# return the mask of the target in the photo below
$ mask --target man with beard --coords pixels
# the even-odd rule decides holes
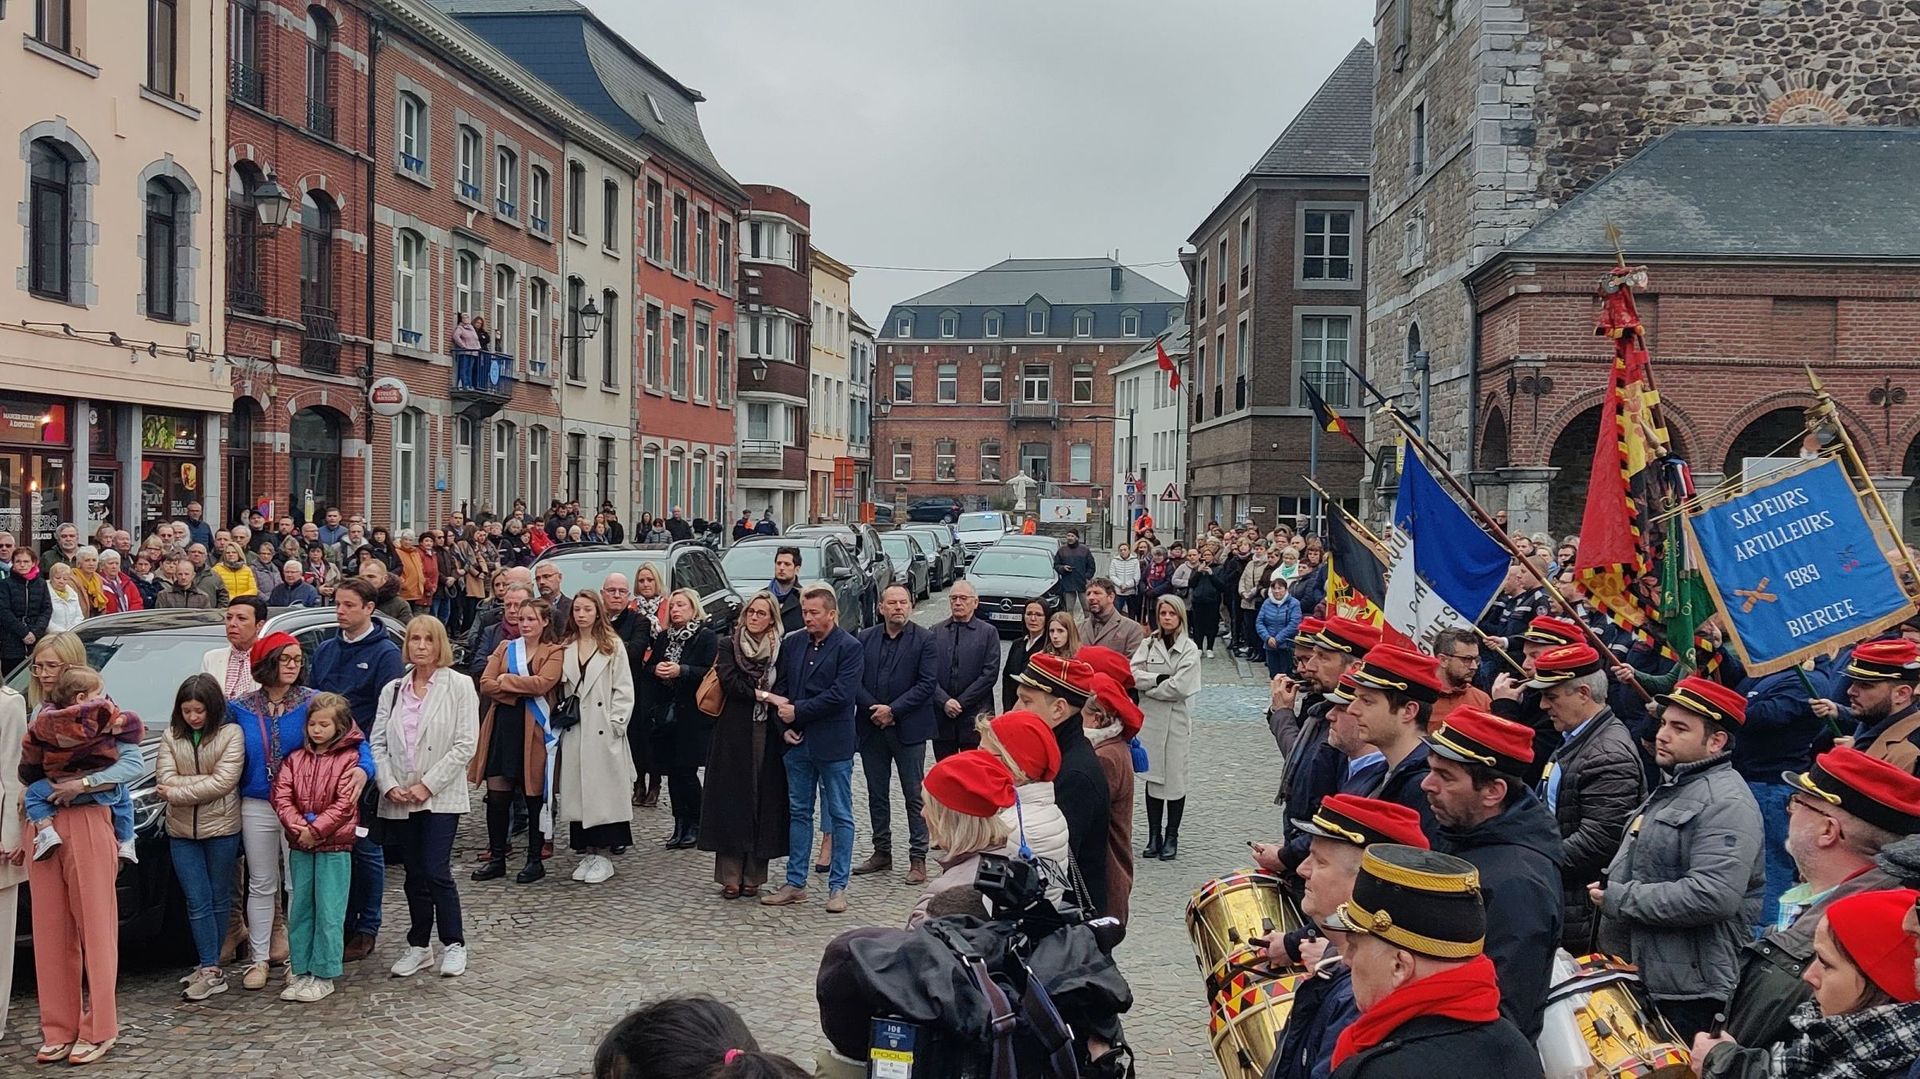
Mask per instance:
[[[1083,646],[1094,645],[1107,647],[1129,658],[1145,636],[1140,623],[1119,612],[1115,606],[1116,583],[1107,577],[1096,577],[1087,584],[1085,594],[1086,613],[1079,622]]]
[[[1855,648],[1845,672],[1849,678],[1848,702],[1860,731],[1854,743],[1870,757],[1887,761],[1912,774],[1920,770],[1920,701],[1916,701],[1916,684],[1920,684],[1920,647],[1905,638],[1866,641]]]
[[[1357,722],[1349,708],[1358,685],[1351,671],[1342,673],[1334,690],[1326,695],[1325,740],[1319,748],[1317,759],[1304,767],[1319,776],[1332,777],[1316,781],[1331,784],[1332,788],[1322,801],[1336,793],[1358,797],[1377,787],[1386,769],[1385,756],[1360,736]],[[1269,872],[1283,874],[1295,872],[1309,853],[1312,834],[1291,820],[1287,827],[1289,836],[1284,844],[1252,844],[1252,854],[1257,866]]]
[[[1329,795],[1310,819],[1293,822],[1310,839],[1310,848],[1298,871],[1305,884],[1300,909],[1317,924],[1323,924],[1341,904],[1350,901],[1365,847],[1375,843],[1394,843],[1422,849],[1429,847],[1417,814],[1401,806],[1346,794]],[[1267,944],[1269,962],[1276,964],[1305,964],[1312,973],[1298,983],[1284,1035],[1264,1079],[1324,1079],[1330,1069],[1336,1039],[1357,1017],[1350,970],[1340,955],[1347,934],[1330,931],[1324,939],[1298,941],[1273,937]]]
[[[1286,760],[1291,760],[1291,751],[1300,731],[1302,717],[1310,713],[1325,696],[1309,673],[1314,669],[1313,638],[1325,629],[1325,622],[1320,618],[1306,617],[1300,623],[1293,645],[1294,661],[1291,675],[1275,675],[1270,682],[1271,695],[1267,721],[1276,746]],[[1273,801],[1277,805],[1285,803],[1286,787],[1284,779]]]
[[[1560,904],[1562,841],[1555,818],[1519,779],[1531,767],[1532,732],[1523,726],[1476,709],[1462,708],[1430,733],[1429,771],[1421,783],[1440,827],[1433,847],[1477,866],[1488,922],[1485,950],[1494,965],[1501,991],[1501,1010],[1530,1041],[1539,1036],[1562,919]]]

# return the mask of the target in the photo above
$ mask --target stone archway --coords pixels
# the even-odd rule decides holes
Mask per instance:
[[[1574,416],[1561,430],[1551,447],[1548,464],[1555,472],[1549,493],[1548,521],[1550,534],[1556,539],[1579,531],[1584,512],[1601,415],[1601,406],[1594,405]]]
[[[1730,478],[1741,473],[1746,459],[1765,457],[1793,458],[1799,456],[1801,435],[1807,422],[1804,407],[1784,407],[1771,410],[1751,419],[1732,440],[1722,463],[1723,473]]]

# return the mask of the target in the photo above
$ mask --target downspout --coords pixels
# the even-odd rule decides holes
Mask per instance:
[[[1464,276],[1461,283],[1467,299],[1467,321],[1468,335],[1465,348],[1466,380],[1468,386],[1466,407],[1465,472],[1471,484],[1471,475],[1475,468],[1477,441],[1479,332],[1480,320],[1475,292]]]
[[[363,439],[365,458],[363,473],[363,511],[371,523],[373,517],[374,418],[370,403],[365,399],[373,380],[376,347],[376,299],[375,253],[377,249],[376,188],[379,171],[377,164],[377,59],[383,36],[383,21],[370,13],[368,45],[368,70],[366,100],[366,255],[364,260],[364,328],[367,340],[366,358],[362,374]]]

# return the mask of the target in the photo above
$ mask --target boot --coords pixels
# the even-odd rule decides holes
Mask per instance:
[[[697,820],[689,820],[686,825],[681,844],[683,849],[692,849],[696,847],[699,839],[699,825]]]
[[[517,883],[526,884],[540,880],[546,875],[543,858],[546,840],[539,827],[542,798],[538,796],[527,796],[515,800],[523,804],[529,823],[527,838],[528,857],[526,863],[515,878]]]
[[[1149,830],[1149,843],[1142,852],[1142,859],[1159,859],[1163,850],[1162,819],[1165,804],[1162,799],[1148,795],[1145,799]]]
[[[926,859],[922,857],[910,857],[910,868],[904,879],[906,884],[915,885],[923,885],[927,883]]]
[[[648,774],[646,778],[646,787],[641,803],[644,808],[658,808],[661,784],[661,777],[657,774]]]
[[[514,797],[510,792],[487,790],[484,797],[484,807],[488,840],[488,848],[483,861],[470,875],[473,881],[486,881],[504,877],[506,872],[505,862],[509,846],[508,838]]]
[[[673,829],[671,835],[665,842],[665,849],[673,850],[681,848],[686,829],[686,823],[676,818],[673,822]]]
[[[891,870],[893,864],[890,853],[876,850],[870,857],[852,869],[852,875],[867,875]]]
[[[1184,808],[1184,798],[1167,802],[1167,820],[1164,844],[1158,858],[1168,861],[1176,859],[1178,834]]]

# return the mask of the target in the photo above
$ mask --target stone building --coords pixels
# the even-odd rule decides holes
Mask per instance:
[[[1366,223],[1374,48],[1364,40],[1354,47],[1270,147],[1188,237],[1192,362],[1188,368],[1191,448],[1189,501],[1193,523],[1252,521],[1264,530],[1282,521],[1297,525],[1308,516],[1313,496],[1304,478],[1317,457],[1319,483],[1335,493],[1358,490],[1364,456],[1351,441],[1322,432],[1314,454],[1312,412],[1300,389],[1304,379],[1334,408],[1350,414],[1357,428],[1365,411],[1360,385],[1349,371],[1364,362],[1364,289],[1371,270],[1362,254]],[[1163,534],[1173,533],[1158,504],[1153,508]],[[1154,483],[1156,500],[1165,484]]]
[[[1159,367],[1158,356],[1161,349],[1180,371],[1192,373],[1190,328],[1183,319],[1173,323],[1113,368],[1116,424],[1107,514],[1107,535],[1093,537],[1092,543],[1111,545],[1132,534],[1132,523],[1141,511],[1152,515],[1156,534],[1163,537],[1191,536],[1186,486],[1190,436],[1187,387],[1173,388],[1170,374]]]
[[[1430,435],[1460,470],[1479,469],[1473,421],[1508,373],[1476,352],[1475,305],[1463,280],[1557,208],[1663,134],[1682,124],[1879,124],[1920,122],[1920,83],[1904,76],[1920,57],[1920,9],[1872,2],[1802,3],[1789,0],[1623,0],[1607,5],[1551,3],[1544,0],[1376,0],[1375,33],[1378,50],[1368,252],[1367,363],[1370,380],[1417,412],[1423,380],[1431,396]],[[1661,237],[1628,233],[1623,239],[1629,257],[1659,246]],[[1376,422],[1369,435],[1377,445],[1391,438]]]
[[[865,513],[862,507],[873,501],[872,436],[874,415],[875,329],[856,312],[849,309],[849,345],[848,455],[853,459],[854,473],[853,499],[857,513]]]
[[[1811,395],[1803,364],[1820,372],[1890,509],[1913,541],[1919,534],[1906,489],[1920,469],[1920,259],[1911,240],[1920,232],[1920,204],[1912,196],[1912,178],[1920,175],[1920,128],[1750,125],[1686,127],[1664,135],[1468,274],[1482,375],[1473,423],[1478,435],[1473,480],[1489,509],[1507,508],[1511,525],[1558,536],[1579,532],[1612,350],[1610,340],[1593,334],[1600,282],[1614,252],[1604,233],[1607,223],[1643,240],[1628,257],[1649,270],[1649,286],[1636,297],[1674,451],[1689,462],[1701,490],[1740,470],[1748,457],[1793,456]]]

